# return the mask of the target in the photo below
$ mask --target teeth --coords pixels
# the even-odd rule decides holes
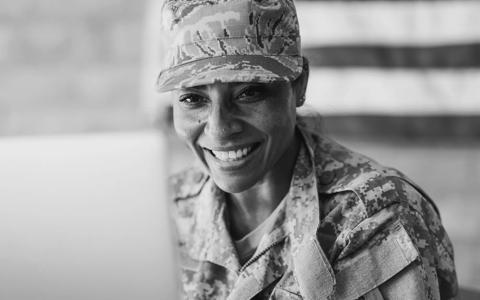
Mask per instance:
[[[229,151],[217,151],[211,150],[215,157],[222,161],[234,161],[242,159],[247,156],[250,152],[252,148],[253,147],[248,147],[240,149]]]

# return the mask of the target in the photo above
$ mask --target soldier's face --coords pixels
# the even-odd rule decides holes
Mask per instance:
[[[267,177],[272,175],[272,170],[277,175],[288,170],[282,170],[282,166],[294,156],[294,137],[296,118],[296,95],[290,83],[257,84],[253,83],[216,83],[174,91],[174,122],[177,133],[189,146],[207,169],[215,183],[223,190],[230,193],[238,193],[246,190],[263,181]]]

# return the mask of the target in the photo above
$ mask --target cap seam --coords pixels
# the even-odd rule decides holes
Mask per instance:
[[[226,37],[216,38],[205,40],[198,40],[187,43],[184,43],[176,46],[174,47],[179,47],[188,45],[192,45],[196,43],[203,42],[217,41],[221,40],[236,39],[243,39],[246,37],[256,38],[259,36],[249,35],[247,36],[240,36]],[[260,37],[283,37],[281,38],[288,37],[296,37],[300,38],[300,35],[265,35]]]

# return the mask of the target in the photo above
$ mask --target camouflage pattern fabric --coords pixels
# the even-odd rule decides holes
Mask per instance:
[[[165,59],[161,67],[161,71],[157,83],[158,90],[163,91],[219,82],[269,82],[281,80],[292,81],[302,72],[303,60],[301,56],[299,29],[293,0],[166,0],[162,7],[162,29],[160,33],[169,46],[167,53],[162,55]]]
[[[253,257],[241,266],[225,223],[225,195],[201,169],[190,169],[171,178],[182,270],[182,290],[186,299],[455,299],[458,290],[451,243],[443,227],[436,207],[424,192],[398,171],[385,167],[318,134],[319,117],[311,113],[299,116],[297,125],[304,141],[297,159],[290,189],[272,230],[263,237]]]

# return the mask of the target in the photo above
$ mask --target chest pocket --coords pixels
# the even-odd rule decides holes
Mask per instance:
[[[312,300],[321,299],[335,299],[344,300],[365,299],[374,300],[383,299],[378,287],[393,277],[417,259],[419,254],[407,231],[400,222],[396,222],[387,229],[388,235],[381,237],[377,237],[366,247],[338,262],[335,269],[339,270],[334,274],[331,266],[317,241],[313,239],[302,245],[298,255],[294,262],[295,266],[295,275],[302,299]]]
[[[335,291],[336,299],[356,299],[365,296],[371,299],[381,299],[377,288],[383,283],[387,281],[404,269],[418,258],[419,254],[407,231],[399,221],[388,228],[388,235],[380,238],[376,238],[372,245],[359,251],[351,258],[345,259],[341,264],[340,270],[336,275],[336,287]]]

